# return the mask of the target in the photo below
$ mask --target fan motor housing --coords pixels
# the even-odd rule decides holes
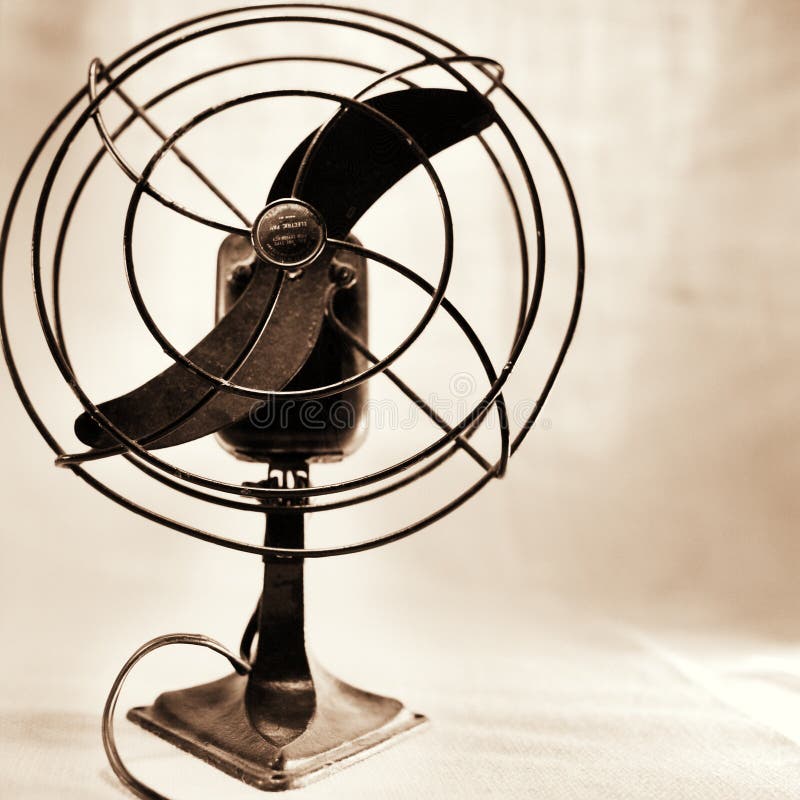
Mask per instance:
[[[249,416],[219,431],[216,436],[224,448],[240,459],[268,463],[289,455],[296,457],[299,452],[309,461],[338,461],[355,450],[363,441],[366,430],[367,381],[357,386],[321,399],[281,398],[271,402],[256,402]],[[288,391],[308,389],[335,383],[359,374],[369,366],[366,359],[349,343],[345,342],[326,317],[313,351],[304,365],[284,388]],[[337,318],[365,344],[368,336],[367,273],[365,258],[355,253],[341,250],[333,259],[321,258],[307,269],[345,270],[349,278],[346,285],[336,287],[333,302]],[[273,265],[259,260],[250,241],[233,233],[223,241],[218,254],[216,317],[217,321],[234,305],[246,288],[254,269],[276,269]],[[286,280],[303,280],[303,273],[299,272]]]

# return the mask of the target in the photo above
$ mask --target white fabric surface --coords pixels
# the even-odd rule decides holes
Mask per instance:
[[[696,680],[679,671],[671,661],[610,624],[573,624],[560,632],[531,629],[504,652],[477,652],[461,643],[470,639],[459,635],[457,648],[428,643],[414,661],[418,674],[392,676],[391,689],[428,714],[433,723],[390,748],[296,794],[305,798],[412,797],[585,798],[748,800],[752,798],[795,798],[800,780],[800,745],[763,720],[751,718]],[[44,711],[32,714],[26,711],[2,715],[5,744],[1,753],[4,796],[34,798],[102,798],[120,796],[99,744],[97,714]],[[262,794],[235,782],[122,722],[120,744],[134,774],[176,798],[253,798]],[[395,654],[388,648],[382,652],[388,662]]]

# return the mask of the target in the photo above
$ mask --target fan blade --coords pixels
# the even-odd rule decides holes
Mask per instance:
[[[419,157],[399,133],[368,112],[354,107],[342,112],[325,133],[310,161],[298,196],[316,209],[325,220],[329,237],[344,239],[358,220],[378,198],[420,163]],[[483,130],[492,122],[491,105],[486,99],[460,90],[421,88],[387,93],[363,102],[395,122],[416,141],[429,158],[446,148]],[[295,178],[315,131],[297,147],[280,170],[269,193],[269,202],[291,196]]]
[[[285,279],[267,327],[252,351],[231,380],[237,384],[268,390],[278,390],[284,387],[305,363],[317,340],[324,317],[327,290],[331,286],[326,267],[320,263],[297,280]],[[209,382],[176,363],[146,383],[125,395],[101,404],[99,410],[132,439],[140,439],[167,427],[200,402],[211,387]],[[235,305],[187,356],[197,365],[217,376],[226,371],[246,345],[271,296],[278,273],[271,267],[257,262],[250,282]],[[257,401],[249,397],[220,391],[178,427],[147,445],[148,449],[172,446],[212,433],[236,420],[246,417]],[[75,433],[83,443],[95,448],[111,447],[117,442],[85,412],[75,422]]]
[[[370,113],[348,108],[327,128],[308,166],[300,194],[325,220],[329,237],[344,239],[357,221],[377,199],[421,162],[404,138]],[[98,409],[129,437],[141,441],[166,428],[197,407],[185,421],[171,431],[146,443],[148,450],[172,446],[205,436],[246,417],[256,402],[252,398],[221,391],[205,404],[203,399],[212,384],[176,363],[137,389],[100,405]],[[301,280],[286,280],[265,332],[232,379],[237,384],[275,391],[284,388],[310,356],[321,330],[330,283],[324,255],[322,261],[306,271]],[[485,129],[492,121],[490,103],[483,98],[463,91],[442,89],[409,89],[373,97],[365,103],[390,118],[414,138],[429,158],[442,150]],[[237,303],[187,356],[196,364],[217,376],[225,372],[244,348],[269,299],[277,274],[273,268],[257,262],[253,277]],[[305,139],[286,160],[269,192],[269,201],[291,197],[296,174],[315,132]],[[74,432],[83,443],[94,448],[113,447],[117,442],[85,413],[77,418]]]

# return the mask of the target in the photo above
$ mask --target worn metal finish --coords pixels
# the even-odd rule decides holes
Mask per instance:
[[[301,735],[285,746],[276,746],[257,734],[247,718],[244,699],[248,678],[233,674],[209,684],[161,695],[153,706],[130,710],[128,718],[145,729],[232,776],[262,790],[279,790],[297,788],[367,757],[427,721],[423,715],[410,712],[399,701],[357,689],[312,666],[317,697],[316,714]]]
[[[243,653],[251,665],[248,675],[233,674],[213,682],[160,695],[152,706],[130,709],[128,719],[233,776],[263,790],[279,790],[297,787],[350,764],[425,722],[425,716],[408,711],[398,700],[363,691],[332,676],[308,656],[305,637],[304,588],[304,560],[267,558],[264,565],[263,594],[257,610],[257,634],[255,654]],[[304,515],[267,511],[265,542],[272,545],[299,548],[304,546]],[[267,486],[304,488],[308,483],[308,464],[286,460],[273,464]],[[286,503],[303,507],[304,501],[294,499]]]
[[[216,436],[223,446],[239,458],[268,463],[293,457],[300,452],[311,461],[336,461],[353,452],[364,439],[363,414],[368,395],[366,382],[337,395],[303,403],[290,399],[257,404],[249,416],[220,430]],[[342,252],[331,259],[328,266],[332,291],[328,297],[328,305],[317,341],[305,364],[287,385],[288,389],[309,387],[339,381],[363,371],[369,361],[336,329],[332,314],[334,310],[338,319],[359,337],[365,340],[368,332],[368,312],[367,299],[368,273],[365,259],[356,253]],[[223,317],[248,289],[247,267],[254,252],[245,239],[232,234],[224,241],[219,253],[217,279],[217,318]],[[305,275],[294,279],[303,282]]]

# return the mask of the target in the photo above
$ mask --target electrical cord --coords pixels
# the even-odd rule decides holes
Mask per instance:
[[[114,715],[121,690],[129,674],[139,661],[150,653],[163,647],[178,644],[184,644],[205,647],[225,656],[237,673],[241,675],[249,674],[251,667],[249,663],[232,652],[219,642],[203,634],[172,633],[157,637],[144,644],[134,652],[124,665],[114,681],[105,704],[102,720],[102,740],[109,763],[117,778],[134,794],[143,800],[170,800],[167,797],[150,788],[130,773],[119,754],[115,741],[114,728]]]

